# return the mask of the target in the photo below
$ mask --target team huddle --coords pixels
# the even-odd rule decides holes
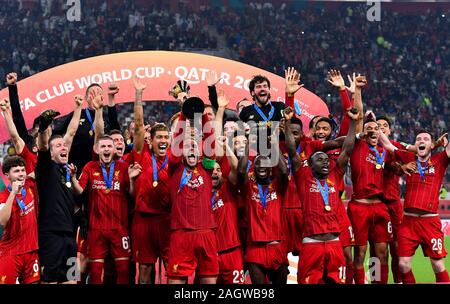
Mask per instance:
[[[62,118],[56,119],[61,113],[48,109],[35,119],[32,130],[28,132],[20,106],[15,72],[6,76],[10,96],[0,101],[0,106],[16,155],[4,158],[2,170],[10,185],[0,193],[0,225],[5,229],[0,241],[0,284],[59,283],[102,284],[108,282],[130,285],[136,275],[140,284],[154,284],[158,264],[164,266],[167,284],[186,284],[189,278],[200,284],[286,284],[289,272],[288,253],[299,256],[297,278],[298,284],[363,284],[367,282],[387,284],[390,267],[395,283],[415,283],[411,265],[418,245],[430,259],[437,283],[450,282],[444,262],[446,254],[438,209],[440,187],[450,160],[450,148],[446,133],[435,141],[426,129],[417,133],[415,143],[405,144],[391,140],[391,118],[364,110],[362,92],[367,83],[365,76],[352,74],[348,88],[339,71],[331,70],[327,79],[341,97],[343,115],[340,124],[326,116],[315,116],[309,122],[308,134],[304,133],[301,110],[294,100],[295,93],[302,89],[299,72],[289,67],[285,72],[285,102],[270,101],[270,79],[260,75],[254,76],[248,85],[252,100],[244,98],[236,104],[236,111],[228,108],[229,102],[224,91],[215,87],[219,81],[216,73],[210,72],[207,78],[210,105],[190,93],[190,86],[182,79],[168,92],[180,103],[180,110],[168,122],[146,125],[142,102],[147,85],[135,76],[134,118],[125,133],[120,129],[114,99],[120,88],[114,84],[108,85],[107,104],[100,84],[91,84],[84,95],[74,96],[74,111]],[[350,172],[353,189],[347,208],[341,198],[344,191],[344,175]],[[369,254],[374,264],[373,276],[366,277],[365,260]],[[399,180],[402,175],[406,180],[406,198],[401,203]]]

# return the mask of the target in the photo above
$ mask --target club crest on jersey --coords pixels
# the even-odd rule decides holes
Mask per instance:
[[[220,197],[214,204],[213,209],[213,211],[217,210],[219,208],[223,207],[224,205],[223,201]]]

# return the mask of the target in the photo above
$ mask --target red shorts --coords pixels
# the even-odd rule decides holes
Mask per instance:
[[[244,279],[243,254],[240,246],[219,253],[218,259],[219,263],[219,274],[217,282],[219,284],[244,284]]]
[[[327,278],[336,283],[345,284],[345,260],[342,246],[339,240],[335,240],[333,241],[329,241],[309,243],[303,243],[302,250],[299,259],[297,280],[299,284],[317,284],[321,282],[326,270]]]
[[[385,205],[387,205],[391,220],[392,224],[392,229],[394,241],[398,239],[398,231],[403,219],[403,205],[401,201],[400,200],[398,201],[390,202]]]
[[[342,247],[347,247],[356,245],[355,244],[355,238],[352,226],[349,218],[346,212],[345,207],[341,201],[342,206],[338,210],[338,220],[341,232],[339,237]]]
[[[285,245],[286,247],[286,252],[291,252],[297,255],[300,249],[301,245],[302,225],[303,225],[302,220],[302,209],[291,209],[283,209],[282,214],[283,232],[285,233],[286,241]]]
[[[145,215],[141,213],[135,213],[132,223],[132,229],[131,234],[133,259],[139,263],[154,264],[160,256],[166,263],[168,259],[168,255],[170,236],[170,214],[156,215]]]
[[[77,231],[76,239],[77,247],[77,252],[78,252],[86,256],[87,250],[87,243],[85,239],[80,235],[80,228],[78,228]]]
[[[442,231],[442,225],[439,216],[427,217],[416,217],[405,215],[399,229],[398,238],[398,255],[401,257],[410,257],[414,255],[417,248],[420,245],[425,256],[435,259],[445,258],[447,254],[444,244],[444,235]]]
[[[385,203],[363,203],[352,201],[350,201],[347,210],[353,229],[355,237],[355,245],[360,246],[366,246],[370,236],[371,241],[375,243],[386,243],[392,241],[392,228],[388,208]]]
[[[274,271],[283,265],[289,266],[289,264],[286,252],[286,248],[284,242],[274,244],[259,242],[252,242],[247,244],[247,248],[245,258],[245,262],[257,264],[262,265],[265,269]]]
[[[38,250],[32,252],[18,255],[8,256],[0,256],[0,284],[16,284],[17,278],[20,284],[29,284],[37,282],[40,280],[40,267],[38,255]]]
[[[131,252],[130,245],[130,240],[128,232],[124,229],[123,231],[115,230],[92,230],[88,231],[87,240],[87,257],[90,259],[103,259],[107,257],[110,251],[112,258],[122,258],[129,257]]]
[[[191,276],[196,271],[197,276],[210,277],[214,277],[218,275],[219,269],[218,255],[215,232],[212,230],[176,230],[171,232],[170,240],[168,264],[167,274],[169,278],[171,277],[178,278]]]

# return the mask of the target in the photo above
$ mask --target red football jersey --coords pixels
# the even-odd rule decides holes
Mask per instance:
[[[264,209],[260,198],[259,191],[255,176],[253,172],[248,173],[248,181],[242,192],[242,195],[246,206],[249,232],[248,233],[248,241],[253,242],[267,242],[284,240],[281,217],[282,197],[280,192],[281,188],[277,178],[273,178],[272,181],[268,187],[266,205]],[[262,191],[266,190],[265,186]]]
[[[302,163],[298,171],[302,171],[308,168],[308,160],[311,155],[318,151],[324,150],[323,149],[323,142],[319,140],[311,140],[307,141],[303,140],[300,143],[300,154],[299,152],[300,159]]]
[[[404,203],[404,208],[415,208],[434,213],[438,212],[440,188],[447,168],[450,163],[450,160],[445,151],[442,151],[431,156],[428,162],[421,164],[424,169],[424,179],[422,180],[418,169],[410,176],[406,176],[406,183],[407,187],[406,191],[406,195]],[[413,162],[417,160],[415,154],[405,151],[395,150],[395,156],[403,163]]]
[[[339,197],[338,181],[340,176],[344,176],[344,171],[336,165],[331,170],[326,181],[328,185],[329,206],[332,207],[330,211],[325,211],[325,203],[316,180],[313,176],[310,168],[309,168],[301,173],[298,170],[295,176],[296,184],[302,198],[303,226],[303,236],[305,237],[327,233],[340,233],[340,228],[338,218],[338,210],[341,206],[341,201]],[[320,181],[322,186],[324,187],[324,181]]]
[[[375,153],[371,151],[366,141],[361,140],[357,140],[350,158],[351,170],[351,175],[353,187],[353,191],[352,200],[371,198],[375,196],[383,194],[383,180],[384,164],[389,162],[389,153],[385,151],[385,158],[380,169],[376,169],[377,161]],[[384,149],[378,146],[377,149],[381,155]]]
[[[28,180],[25,184],[26,195],[24,199],[21,194],[16,195],[16,198],[24,201],[25,211],[23,211],[15,199],[12,205],[11,217],[4,228],[4,232],[0,242],[0,256],[9,256],[22,254],[34,251],[38,249],[38,245],[37,212],[35,202],[35,196],[29,185]],[[8,197],[10,195],[10,191],[6,187],[0,194],[0,209],[4,207]]]
[[[34,171],[37,163],[37,154],[32,153],[28,148],[26,145],[25,145],[22,151],[18,156],[19,156],[24,159],[25,163],[25,169],[27,174],[29,174]]]
[[[326,153],[329,157],[330,163],[330,168],[336,165],[341,152],[342,152],[342,148],[338,148],[338,149],[331,150],[326,152]],[[344,175],[341,175],[337,176],[337,184],[338,190],[339,192],[343,192],[345,190]]]
[[[161,158],[157,157],[156,162],[157,171],[159,171],[157,175],[157,184],[154,188],[152,157],[152,152],[150,152],[147,145],[140,154],[133,150],[129,155],[131,155],[130,159],[140,164],[142,168],[141,174],[137,177],[135,182],[136,200],[135,212],[140,212],[150,214],[164,214],[170,212],[169,197],[169,182],[168,167],[169,167],[168,160],[163,169],[161,169],[166,159],[165,157]],[[168,154],[167,159],[171,156]]]
[[[180,229],[190,229],[194,230],[207,229],[213,229],[217,227],[214,213],[212,209],[212,184],[211,171],[204,169],[200,162],[194,171],[192,171],[192,175],[188,183],[179,191],[180,183],[183,173],[185,167],[180,158],[171,156],[169,162],[169,181],[171,212],[171,227],[173,230]]]
[[[390,202],[396,201],[400,200],[400,186],[399,184],[400,176],[394,173],[393,171],[389,170],[384,170],[383,185],[383,191],[385,199]],[[391,140],[390,142],[396,147],[400,150],[405,150],[404,146],[402,145],[398,142]]]
[[[289,175],[289,180],[287,189],[285,193],[282,198],[283,199],[282,204],[283,208],[288,209],[300,209],[301,207],[301,203],[300,199],[293,176],[291,173],[291,164],[289,160],[288,155],[289,154],[285,153],[283,155],[286,161],[287,167],[288,165]]]
[[[123,229],[128,230],[128,202],[127,195],[129,187],[128,164],[122,161],[115,161],[115,165],[112,184],[112,188],[108,192],[99,161],[90,161],[83,169],[79,182],[80,186],[84,189],[89,191],[88,207],[89,223],[89,229],[98,230],[116,230]],[[106,172],[109,177],[109,167]]]
[[[222,185],[216,192],[214,199],[213,211],[215,212],[217,224],[216,234],[218,251],[220,252],[239,246],[240,242],[238,226],[238,196],[236,187],[229,182],[225,177]]]

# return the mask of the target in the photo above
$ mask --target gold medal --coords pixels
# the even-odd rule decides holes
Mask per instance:
[[[91,130],[89,130],[89,135],[92,136],[93,136],[94,132]]]
[[[376,164],[376,169],[381,169],[382,168],[381,164]]]
[[[105,188],[105,193],[107,194],[111,191],[108,187],[106,190]]]
[[[69,181],[68,180],[65,184],[67,188],[71,188],[72,186],[71,182]]]
[[[267,127],[269,127],[270,129],[271,125],[271,121],[268,121],[267,123]]]
[[[331,212],[331,207],[328,205],[326,205],[325,208],[325,210],[329,212],[330,210]]]
[[[158,182],[156,181],[153,182],[153,187],[157,187],[158,186]]]

